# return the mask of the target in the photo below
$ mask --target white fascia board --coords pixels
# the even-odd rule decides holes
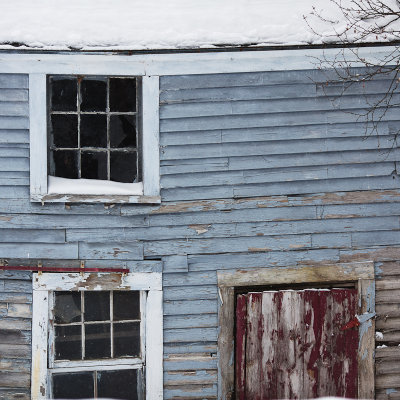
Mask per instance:
[[[123,75],[147,75],[151,76],[222,73],[249,72],[283,70],[297,70],[314,69],[319,64],[319,60],[338,61],[345,59],[354,67],[365,66],[366,62],[377,66],[399,48],[392,46],[376,47],[313,49],[229,52],[189,53],[154,54],[134,54],[130,56],[115,54],[82,54],[72,53],[36,54],[12,53],[0,52],[0,73],[59,74]]]

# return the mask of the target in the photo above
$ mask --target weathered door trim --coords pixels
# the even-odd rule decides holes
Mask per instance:
[[[218,398],[224,400],[230,400],[234,391],[234,318],[235,288],[247,286],[286,285],[302,283],[338,283],[353,282],[357,284],[360,314],[375,314],[375,292],[374,265],[372,261],[343,264],[328,264],[313,266],[276,267],[247,270],[225,270],[217,271],[218,284],[220,300],[219,313],[219,325],[218,348],[219,359],[218,374]],[[374,375],[375,322],[373,318],[363,320],[359,326],[358,379],[358,398],[367,399],[374,399]]]

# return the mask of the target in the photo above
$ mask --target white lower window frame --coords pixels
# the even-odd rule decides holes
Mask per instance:
[[[146,321],[144,330],[146,347],[144,353],[144,358],[146,385],[145,395],[147,400],[158,400],[163,398],[163,332],[162,291],[162,273],[130,273],[125,275],[114,273],[85,274],[77,273],[33,273],[33,306],[32,329],[32,362],[31,385],[31,399],[36,400],[44,400],[49,398],[51,393],[48,364],[49,356],[48,351],[49,323],[52,291],[76,291],[88,290],[92,291],[109,290],[137,290],[147,292],[145,308]],[[96,369],[118,369],[118,365],[112,359],[108,366],[96,366]],[[61,369],[66,372],[67,365]],[[125,364],[119,368],[128,368]]]

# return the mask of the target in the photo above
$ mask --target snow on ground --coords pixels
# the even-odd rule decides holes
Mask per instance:
[[[344,26],[337,9],[329,0],[170,0],[50,0],[1,0],[0,27],[0,48],[13,48],[12,44],[24,44],[19,48],[62,49],[74,48],[81,49],[129,49],[133,50],[152,49],[195,48],[218,46],[222,44],[237,45],[289,45],[321,43],[321,37],[312,32],[304,20],[303,16],[312,13],[314,3],[323,14],[339,21],[333,26],[328,26],[320,21],[313,20],[313,25],[323,36],[322,41],[333,41],[334,29],[341,30]]]

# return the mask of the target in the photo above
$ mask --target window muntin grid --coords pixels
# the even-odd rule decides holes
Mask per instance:
[[[142,359],[143,355],[143,320],[142,313],[143,293],[136,291],[85,291],[79,292],[60,291],[54,292],[52,318],[54,331],[52,335],[51,351],[52,357],[51,363],[57,363],[65,361],[84,363],[91,360],[106,359],[110,360],[124,358]]]
[[[139,106],[140,78],[134,77],[90,76],[48,76],[48,106],[49,148],[49,175],[65,178],[80,179],[78,178],[108,180],[119,182],[131,183],[140,181],[140,155],[138,150],[140,146],[139,117]]]

